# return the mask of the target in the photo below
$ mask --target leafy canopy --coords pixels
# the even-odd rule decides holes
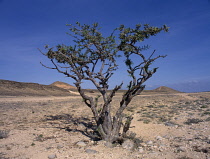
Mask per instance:
[[[86,24],[82,25],[77,21],[76,26],[70,25],[72,24],[67,25],[71,33],[67,33],[74,38],[74,44],[69,46],[62,44],[57,45],[55,50],[46,46],[49,51],[45,54],[52,62],[55,66],[55,61],[65,65],[60,67],[56,65],[56,69],[61,68],[59,69],[67,68],[71,70],[65,71],[59,71],[71,77],[77,81],[86,80],[91,80],[91,78],[102,80],[102,77],[106,82],[113,75],[113,71],[117,70],[117,66],[116,58],[124,55],[125,59],[125,63],[128,68],[128,72],[130,76],[134,78],[136,70],[140,70],[139,74],[142,78],[146,74],[150,75],[156,72],[157,68],[152,69],[154,70],[149,70],[149,66],[159,57],[166,57],[164,56],[159,56],[155,58],[152,58],[155,50],[149,58],[146,58],[142,53],[142,51],[149,49],[148,45],[141,46],[140,43],[149,38],[156,35],[162,31],[168,31],[168,27],[165,25],[159,28],[157,27],[153,27],[147,24],[144,25],[138,24],[134,28],[126,27],[122,25],[114,30],[110,35],[111,36],[104,37],[101,32],[101,29],[97,23],[90,25]],[[142,61],[142,62],[134,66],[131,55],[137,55]],[[144,71],[144,75],[142,74]],[[63,67],[68,66],[70,67]]]

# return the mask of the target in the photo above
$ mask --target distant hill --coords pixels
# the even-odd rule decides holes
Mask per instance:
[[[44,85],[36,83],[32,83],[20,82],[5,80],[0,80],[0,95],[5,96],[64,96],[75,95],[71,93],[68,90],[51,85]]]
[[[180,91],[175,90],[171,88],[165,86],[161,86],[157,88],[152,91],[159,92],[175,93],[180,93]]]
[[[164,94],[162,93],[166,94],[181,93],[181,92],[165,86],[161,86],[157,88],[152,90],[144,90],[143,93],[150,94],[155,94],[159,93]]]
[[[178,93],[182,93],[182,92],[175,90],[171,88],[164,86],[162,86],[155,89],[151,90],[142,90],[144,91],[140,94],[143,95],[158,94],[171,94]],[[86,89],[86,92],[93,93],[97,93],[99,92],[95,89]],[[119,90],[115,93],[121,93],[121,94],[126,92],[126,90],[122,89],[123,90]],[[111,90],[108,90],[108,92],[111,92]]]
[[[50,85],[54,86],[65,89],[70,90],[74,90],[72,91],[76,90],[76,87],[73,86],[67,83],[62,82],[58,81],[55,82]]]

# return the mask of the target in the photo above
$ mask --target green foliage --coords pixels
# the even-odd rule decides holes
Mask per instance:
[[[185,121],[184,123],[188,125],[197,124],[201,122],[203,122],[203,120],[195,118],[191,118],[193,119],[187,119],[186,123]]]
[[[8,130],[0,130],[0,139],[7,138],[9,136],[9,132],[11,131]]]
[[[143,122],[144,124],[148,124],[152,121],[148,119],[144,119]]]
[[[61,44],[56,46],[55,50],[47,45],[44,47],[49,50],[46,54],[47,57],[52,60],[56,60],[59,63],[74,65],[79,68],[80,66],[84,66],[84,64],[93,64],[98,62],[98,60],[103,61],[107,61],[105,65],[111,65],[110,63],[116,63],[116,58],[122,56],[118,51],[123,51],[126,58],[125,63],[130,69],[133,62],[130,57],[133,54],[139,54],[141,51],[149,49],[148,45],[139,46],[134,46],[137,42],[141,42],[148,38],[152,36],[156,36],[159,32],[164,31],[168,31],[168,27],[164,25],[160,28],[151,26],[147,24],[143,25],[137,24],[135,28],[127,28],[123,25],[115,29],[110,36],[104,37],[100,31],[101,29],[98,23],[93,23],[95,24],[89,25],[85,24],[83,25],[78,22],[77,21],[76,26],[70,24],[66,25],[69,27],[70,33],[66,33],[74,38],[73,42],[76,44],[68,46]],[[154,61],[148,61],[145,65],[145,71],[149,72],[148,68],[152,63]],[[113,70],[117,70],[117,65],[115,64],[113,66]],[[154,68],[152,72],[156,72],[157,68]]]
[[[121,25],[118,29],[120,32],[119,38],[121,41],[121,42],[118,47],[120,49],[119,50],[123,51],[127,59],[125,61],[126,67],[127,65],[130,71],[127,72],[135,72],[136,69],[140,69],[141,64],[134,67],[132,67],[133,63],[133,62],[131,59],[131,55],[133,54],[140,55],[144,61],[144,72],[148,74],[152,74],[156,72],[158,68],[154,68],[153,70],[149,70],[149,67],[155,59],[153,60],[149,60],[153,54],[151,55],[149,59],[147,59],[140,53],[144,50],[150,49],[148,45],[139,46],[138,42],[142,42],[152,36],[155,36],[162,31],[168,31],[168,27],[166,25],[162,25],[164,26],[159,28],[157,27],[153,27],[148,24],[143,25],[143,30],[141,24],[137,24],[135,28],[134,29],[130,28],[127,28],[123,25]]]
[[[31,146],[35,146],[35,143],[32,143]]]
[[[130,60],[132,59],[126,59],[125,63],[127,67],[128,66],[129,66],[133,64],[134,63]]]
[[[208,105],[203,105],[199,108],[208,108]]]
[[[89,61],[90,60],[97,60],[95,59],[108,60],[113,61],[116,56],[117,50],[116,51],[116,46],[115,37],[113,36],[103,37],[99,27],[98,28],[98,23],[96,23],[92,24],[92,26],[84,24],[85,25],[81,25],[81,24],[77,22],[77,26],[68,25],[66,25],[70,27],[69,30],[74,34],[68,34],[75,38],[74,42],[76,43],[73,50],[71,50],[83,58],[84,62],[88,56]]]

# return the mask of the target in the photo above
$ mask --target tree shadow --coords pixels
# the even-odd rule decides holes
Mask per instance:
[[[94,141],[98,141],[102,139],[101,138],[97,130],[97,128],[96,124],[92,124],[94,123],[88,118],[82,117],[77,118],[72,116],[73,115],[67,114],[63,114],[61,115],[57,115],[53,116],[53,115],[46,116],[46,119],[43,121],[59,121],[63,123],[64,125],[67,124],[69,125],[70,124],[71,126],[64,127],[60,126],[54,126],[54,128],[63,129],[66,131],[71,132],[79,132]],[[80,126],[85,128],[82,130],[78,129],[79,125]]]

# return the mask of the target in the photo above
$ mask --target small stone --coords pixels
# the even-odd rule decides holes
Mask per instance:
[[[81,129],[85,129],[86,128],[84,124],[80,123],[79,125],[78,123],[78,128]]]
[[[163,149],[161,148],[158,149],[160,150],[158,151],[163,152]]]
[[[173,127],[177,128],[180,126],[176,125]]]
[[[113,148],[115,146],[110,142],[105,142],[104,145],[109,148]]]
[[[51,146],[45,148],[48,150],[54,148]]]
[[[144,151],[142,147],[139,147],[138,151],[140,152],[138,153],[143,153]]]
[[[90,149],[86,149],[85,152],[89,154],[93,154],[98,153],[98,151]]]
[[[153,144],[153,141],[152,142],[151,140],[145,143],[150,146]]]
[[[183,146],[181,146],[177,148],[177,152],[185,152],[186,150],[187,149]]]
[[[135,138],[136,137],[136,133],[133,132],[129,130],[129,131],[126,132],[126,136],[127,136],[131,138]]]
[[[153,148],[156,149],[159,147],[155,145],[154,144]]]
[[[163,138],[166,139],[170,139],[172,137],[168,135],[164,135]]]
[[[86,142],[80,141],[76,143],[77,146],[84,147],[88,144],[84,143]]]
[[[141,143],[141,146],[146,147],[147,147],[147,144],[143,143]]]
[[[160,141],[164,139],[160,136],[158,136],[157,135],[156,140],[160,140]]]
[[[134,142],[132,140],[128,139],[124,141],[122,145],[123,148],[126,149],[130,150],[134,148]]]
[[[60,149],[64,147],[63,145],[57,145],[57,149]]]
[[[52,154],[48,156],[48,159],[52,159],[57,158],[56,154]]]
[[[106,143],[106,141],[102,140],[96,142],[98,143],[96,144],[101,145],[105,145]]]
[[[166,126],[173,127],[177,126],[176,125],[170,122],[166,122],[165,125]]]

